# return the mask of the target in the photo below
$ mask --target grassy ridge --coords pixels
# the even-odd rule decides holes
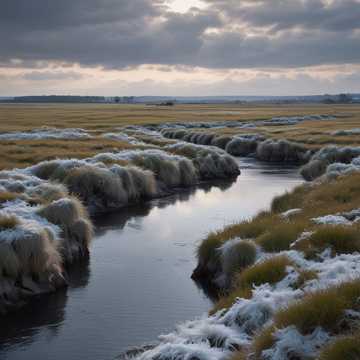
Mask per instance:
[[[253,219],[228,226],[221,231],[211,233],[201,244],[198,249],[199,264],[206,268],[208,264],[212,264],[214,272],[219,271],[219,253],[217,249],[228,241],[235,238],[250,239],[264,251],[274,253],[284,250],[293,249],[303,251],[309,259],[314,257],[326,248],[330,247],[334,253],[351,253],[360,249],[360,224],[356,222],[353,226],[333,225],[318,225],[311,219],[341,212],[347,212],[359,207],[360,201],[360,173],[339,178],[339,179],[316,185],[305,184],[288,193],[273,199],[271,210],[261,213]],[[238,287],[235,282],[234,294],[230,294],[230,298],[236,298],[236,294],[244,292],[243,286]],[[285,211],[299,207],[300,211],[286,217],[282,215]],[[300,235],[304,231],[312,232],[312,235],[296,242]],[[240,269],[232,269],[234,277]],[[221,299],[221,303],[229,303],[229,300]]]

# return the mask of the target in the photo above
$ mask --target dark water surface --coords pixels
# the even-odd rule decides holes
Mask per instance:
[[[211,230],[219,229],[225,225],[255,215],[258,211],[268,207],[273,197],[293,188],[301,182],[296,169],[266,165],[245,159],[241,163],[242,174],[234,183],[224,182],[202,186],[179,194],[127,209],[96,219],[97,233],[92,245],[90,261],[78,265],[71,270],[71,284],[68,289],[39,299],[9,318],[0,319],[0,360],[7,360],[102,360],[113,359],[127,348],[156,340],[158,335],[172,330],[176,323],[197,317],[209,309],[211,302],[189,277],[196,264],[194,252],[202,238]]]

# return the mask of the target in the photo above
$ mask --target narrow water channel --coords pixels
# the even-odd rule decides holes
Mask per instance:
[[[0,360],[7,360],[107,360],[114,359],[123,351],[134,346],[154,341],[158,335],[172,330],[176,323],[194,318],[209,310],[211,302],[189,277],[196,264],[195,251],[197,246],[209,231],[221,228],[225,225],[253,216],[259,211],[268,208],[274,196],[282,193],[301,183],[296,168],[264,164],[251,160],[241,160],[240,165],[242,173],[235,183],[223,182],[204,185],[167,198],[152,201],[144,205],[129,208],[96,219],[96,236],[92,244],[90,261],[76,266],[71,270],[70,277],[71,283],[68,289],[36,300],[16,314],[0,320]]]

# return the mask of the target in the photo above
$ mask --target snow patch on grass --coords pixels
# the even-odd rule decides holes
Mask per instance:
[[[90,134],[84,130],[79,128],[71,128],[61,129],[50,127],[41,127],[43,128],[33,129],[29,131],[20,132],[16,132],[0,133],[0,140],[32,140],[55,139],[82,139],[91,138]]]

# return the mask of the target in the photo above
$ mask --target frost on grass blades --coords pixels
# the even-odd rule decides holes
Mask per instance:
[[[88,217],[86,209],[76,198],[69,196],[66,189],[62,185],[53,184],[15,170],[0,172],[0,299],[0,313],[4,313],[23,304],[32,296],[53,291],[66,284],[64,276],[64,266],[88,255],[88,249],[92,236],[92,225]]]
[[[331,115],[319,115],[313,114],[315,115],[289,116],[274,117],[266,120],[259,120],[251,122],[232,120],[234,121],[222,121],[200,122],[180,122],[164,123],[160,125],[149,125],[153,129],[157,129],[165,131],[169,129],[193,129],[197,128],[204,129],[233,128],[252,128],[264,126],[278,126],[295,125],[305,121],[324,121],[335,120],[337,116]]]
[[[303,258],[300,252],[283,252],[282,256],[287,256],[293,265],[287,267],[283,277],[273,284],[264,283],[251,289],[248,298],[238,297],[227,310],[219,310],[213,315],[204,317],[178,325],[175,332],[160,336],[158,345],[135,357],[139,359],[189,359],[195,357],[201,359],[225,359],[236,355],[236,351],[242,351],[243,359],[272,359],[276,360],[299,359],[315,359],[320,349],[337,337],[338,331],[335,325],[341,322],[350,324],[358,315],[358,306],[355,298],[360,295],[360,283],[352,278],[360,276],[359,255],[346,256],[342,255],[334,258],[324,257],[321,262],[309,261]],[[317,278],[305,281],[300,288],[297,287],[303,271],[310,270],[317,273]],[[302,325],[301,319],[293,318],[290,314],[302,311],[302,317],[312,322],[308,326]],[[334,328],[327,326],[326,316],[334,320],[334,310],[337,310]],[[328,306],[325,301],[338,303],[336,297],[341,297],[340,308]],[[322,317],[317,313],[321,308],[322,303],[324,307]],[[284,322],[284,311],[289,313],[289,318]],[[257,261],[262,262],[266,254]]]
[[[211,145],[223,149],[232,156],[252,156],[262,161],[273,162],[296,163],[305,163],[310,159],[312,152],[303,146],[297,144],[286,140],[266,140],[262,135],[254,134],[244,134],[236,136],[221,136],[213,134],[209,134],[200,132],[188,132],[184,130],[168,130],[166,129],[161,132],[166,137],[173,139],[179,139],[188,142],[203,145]]]
[[[181,144],[176,147],[169,147],[167,151],[154,149],[125,151],[110,153],[101,153],[91,158],[81,160],[75,159],[45,161],[28,168],[0,172],[0,314],[20,305],[31,296],[54,290],[67,284],[64,277],[65,265],[76,261],[88,254],[92,233],[92,224],[87,213],[107,212],[134,203],[169,194],[177,188],[193,186],[204,180],[236,177],[240,173],[236,162],[227,154],[217,149],[208,149],[188,144]]]
[[[251,220],[229,226],[222,231],[211,233],[199,247],[198,256],[199,263],[196,276],[208,276],[211,281],[221,288],[219,301],[209,315],[177,326],[175,332],[160,336],[158,345],[137,355],[136,359],[188,359],[192,358],[207,359],[266,360],[315,359],[340,350],[333,346],[345,336],[353,345],[353,332],[358,328],[360,319],[360,268],[359,203],[360,197],[359,174],[354,173],[313,184],[306,184],[289,193],[274,199],[271,210],[260,214]]]
[[[58,181],[67,186],[71,193],[77,194],[87,205],[91,213],[119,208],[135,202],[165,195],[174,190],[174,188],[192,186],[204,180],[236,177],[240,172],[237,164],[229,155],[198,147],[194,147],[190,150],[182,146],[165,148],[170,152],[154,149],[125,151],[113,153],[102,153],[90,158],[82,160],[55,160],[43,162],[26,169],[24,171],[46,180]]]
[[[349,171],[351,166],[358,167],[360,161],[354,159],[360,156],[360,147],[348,147],[328,146],[323,148],[314,154],[306,165],[305,164],[301,170],[302,176],[307,180],[312,180],[324,174],[327,170],[329,168],[329,172],[344,172],[347,168]],[[353,159],[355,163],[352,163]],[[329,167],[332,164],[334,166]]]
[[[84,139],[92,137],[89,133],[82,129],[76,128],[71,128],[61,129],[50,127],[43,127],[38,129],[34,129],[30,131],[24,132],[14,132],[0,133],[0,141],[5,140],[31,140],[54,139]]]

